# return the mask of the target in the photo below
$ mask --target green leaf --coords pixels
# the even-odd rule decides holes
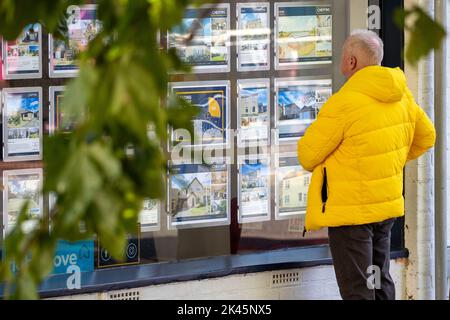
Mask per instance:
[[[114,155],[111,149],[107,145],[103,145],[97,142],[89,145],[89,154],[91,158],[92,162],[96,163],[98,169],[102,171],[104,176],[108,178],[108,180],[112,181],[120,178],[122,172],[120,162]]]
[[[17,286],[13,295],[13,299],[31,300],[35,300],[39,297],[37,293],[37,285],[34,280],[29,270],[25,268],[20,271],[20,277],[18,277]]]
[[[183,99],[178,97],[171,96],[169,99],[169,104],[167,107],[167,121],[173,129],[186,128],[191,134],[193,137],[193,128],[192,121],[198,114],[200,110],[199,108],[187,102]]]
[[[446,30],[438,23],[431,18],[424,10],[417,6],[416,6],[411,10],[402,12],[402,10],[396,12],[395,19],[396,24],[401,28],[406,27],[404,28],[410,32],[410,39],[405,52],[405,60],[414,66],[424,57],[425,57],[433,50],[438,50],[446,36]],[[413,23],[407,24],[409,18],[413,18]]]

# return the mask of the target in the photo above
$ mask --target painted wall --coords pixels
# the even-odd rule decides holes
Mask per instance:
[[[138,294],[140,299],[163,300],[179,299],[194,300],[219,299],[228,300],[276,300],[280,299],[284,300],[295,299],[307,300],[311,299],[320,300],[339,300],[340,296],[335,277],[333,266],[320,266],[320,267],[256,273],[203,280],[166,284],[133,289],[74,296],[56,299],[97,299],[102,300],[119,299],[113,296],[129,293]],[[397,299],[403,299],[405,290],[405,269],[407,261],[403,259],[391,260],[391,273],[395,283]],[[281,285],[273,284],[273,277],[281,273],[290,274],[298,274],[298,282],[294,285]]]

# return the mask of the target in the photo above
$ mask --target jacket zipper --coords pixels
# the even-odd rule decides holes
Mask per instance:
[[[326,208],[326,204],[328,197],[328,187],[327,174],[326,167],[324,167],[323,183],[321,192],[322,200],[322,213],[325,213]],[[305,237],[306,231],[307,233],[306,227],[304,227],[302,236]]]
[[[326,204],[328,197],[328,189],[327,174],[326,167],[323,168],[324,172],[322,189],[321,193],[322,199],[322,213],[325,213],[326,208]]]

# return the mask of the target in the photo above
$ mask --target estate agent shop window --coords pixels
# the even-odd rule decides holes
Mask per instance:
[[[160,145],[167,153],[171,170],[166,175],[166,200],[145,200],[135,235],[130,236],[126,252],[126,261],[116,262],[96,239],[74,243],[60,241],[54,261],[54,272],[48,281],[49,295],[63,293],[64,285],[58,282],[58,275],[66,273],[61,253],[75,253],[82,272],[86,275],[125,265],[135,265],[146,270],[162,263],[187,263],[176,272],[188,272],[191,279],[197,277],[189,263],[195,260],[202,273],[210,273],[211,262],[202,264],[205,258],[214,259],[220,266],[238,264],[242,270],[268,270],[265,260],[272,257],[280,269],[286,263],[301,265],[312,257],[319,263],[330,263],[327,245],[327,231],[303,233],[310,174],[301,167],[296,157],[296,143],[316,117],[323,104],[344,82],[337,69],[343,42],[348,34],[347,25],[349,14],[346,1],[230,1],[186,10],[181,24],[172,30],[160,31],[161,47],[175,49],[183,61],[192,67],[192,74],[170,74],[169,90],[200,108],[201,112],[193,121],[194,137],[186,138],[184,131],[168,129],[170,138]],[[58,130],[69,131],[76,125],[76,117],[61,108],[66,80],[77,76],[76,55],[102,27],[97,18],[95,4],[81,7],[79,20],[69,26],[70,40],[68,44],[53,38],[38,23],[27,26],[16,41],[2,41],[2,77],[4,81],[1,88],[3,154],[0,165],[3,184],[2,211],[2,240],[14,224],[24,201],[31,200],[30,217],[47,215],[54,199],[40,197],[39,192],[44,176],[42,167],[43,137]],[[213,150],[214,164],[186,161],[195,157],[173,159],[181,150],[190,155],[204,155]],[[392,242],[394,251],[402,249],[401,235],[393,235],[401,240]],[[186,42],[191,30],[196,30],[192,41]],[[160,274],[153,273],[164,279],[164,271]],[[241,257],[251,257],[244,263]],[[149,127],[149,139],[153,135]]]

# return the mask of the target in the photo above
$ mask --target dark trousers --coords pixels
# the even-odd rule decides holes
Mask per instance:
[[[395,219],[390,219],[382,222],[356,226],[330,227],[328,230],[330,247],[337,280],[341,296],[345,300],[395,300],[395,286],[389,272],[390,260],[390,241],[391,229],[394,223]],[[379,276],[381,287],[377,289],[368,285],[368,279],[373,284],[373,271],[377,267],[367,270],[371,266],[378,266],[380,271]]]

